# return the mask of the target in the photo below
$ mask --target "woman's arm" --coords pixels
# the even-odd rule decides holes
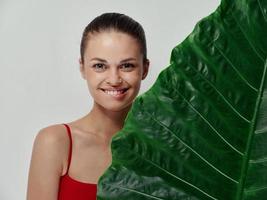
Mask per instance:
[[[66,139],[62,136],[66,136],[64,134],[63,127],[59,125],[53,125],[40,130],[36,137],[34,142],[31,160],[29,172],[27,194],[27,200],[57,200],[58,194],[58,189],[60,177],[62,175],[63,167],[63,161],[66,156],[66,143]]]

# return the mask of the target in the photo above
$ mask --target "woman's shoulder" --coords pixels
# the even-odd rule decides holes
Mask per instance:
[[[33,146],[31,161],[29,172],[29,181],[28,192],[30,196],[36,196],[40,194],[49,195],[52,190],[56,197],[57,193],[58,192],[54,189],[57,188],[58,184],[59,177],[63,174],[63,170],[67,159],[68,143],[68,138],[64,129],[64,125],[54,124],[40,129],[38,133],[36,134]],[[36,199],[35,197],[31,199]]]
[[[59,155],[59,154],[63,155],[67,149],[66,148],[62,148],[63,146],[67,147],[69,143],[67,134],[66,129],[63,124],[54,124],[47,126],[40,129],[35,137],[34,143],[34,147],[41,150],[41,151],[45,150],[50,152],[54,152],[54,153]]]
[[[50,143],[52,144],[56,143],[60,143],[65,140],[69,138],[66,137],[66,134],[67,136],[66,129],[63,124],[51,124],[53,125],[49,125],[40,129],[37,134],[35,140],[41,140],[44,142]]]

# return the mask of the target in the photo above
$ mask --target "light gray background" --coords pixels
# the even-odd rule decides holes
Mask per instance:
[[[38,131],[42,128],[52,124],[72,121],[88,113],[91,108],[92,102],[85,81],[81,78],[78,64],[80,39],[84,27],[95,17],[105,12],[118,12],[125,13],[141,23],[146,32],[148,51],[148,56],[151,62],[149,75],[142,83],[140,94],[150,88],[156,79],[160,71],[168,65],[171,51],[174,46],[183,41],[192,30],[197,21],[213,12],[219,4],[219,0],[140,0],[136,1],[116,0],[110,1],[94,0],[0,0],[0,119],[1,123],[0,130],[0,157],[1,161],[0,168],[0,200],[18,200],[25,199],[29,164],[34,138]]]

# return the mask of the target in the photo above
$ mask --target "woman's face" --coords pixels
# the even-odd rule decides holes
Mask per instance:
[[[99,33],[90,34],[86,47],[84,55],[84,63],[80,62],[80,69],[82,76],[87,82],[89,90],[96,104],[101,106],[108,110],[115,111],[119,111],[129,107],[139,92],[141,81],[146,77],[148,70],[149,62],[143,64],[143,56],[140,50],[140,46],[136,39],[129,35],[118,31],[103,31]]]

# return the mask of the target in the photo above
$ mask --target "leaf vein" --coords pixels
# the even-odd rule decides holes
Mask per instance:
[[[169,175],[177,179],[194,188],[207,196],[215,200],[216,200],[216,198],[210,195],[198,187],[191,183],[190,183],[187,181],[177,176],[165,169],[160,166],[152,161],[151,161],[140,155],[135,152],[131,152],[134,153],[139,157],[147,162],[151,164],[157,168],[163,171]]]
[[[262,14],[265,21],[267,22],[267,18],[263,10],[261,3],[260,4],[259,0],[257,0],[257,4],[258,3]]]
[[[261,82],[258,95],[257,98],[252,121],[250,128],[248,137],[247,144],[242,165],[240,182],[240,186],[239,186],[237,194],[238,199],[242,199],[243,198],[243,194],[245,182],[247,177],[249,161],[250,153],[251,155],[251,150],[252,142],[254,138],[256,125],[257,118],[256,118],[259,111],[262,98],[261,98],[264,92],[263,88],[267,77],[267,58],[264,65],[264,69],[262,75]]]
[[[248,161],[253,164],[266,162],[267,161],[267,157],[263,157],[265,158],[262,158],[254,160],[251,159],[251,160]]]
[[[248,81],[240,72],[228,58],[222,51],[215,43],[213,43],[215,47],[219,52],[225,59],[230,65],[237,74],[244,82],[246,85],[247,85],[256,92],[258,92],[258,89],[253,86],[253,85],[248,82]]]
[[[245,193],[251,193],[256,191],[263,190],[267,189],[267,185],[262,187],[261,187],[249,190],[245,190]]]
[[[248,43],[253,50],[260,59],[264,62],[264,58],[260,55],[252,44],[250,40],[248,38],[244,31],[239,23],[236,19],[233,13],[232,14],[233,18],[237,24],[241,32],[244,36],[248,42]]]
[[[257,135],[258,134],[262,134],[267,132],[267,127],[265,127],[259,130],[255,130],[255,134]]]
[[[190,66],[193,70],[199,74],[211,87],[222,97],[223,101],[225,101],[226,104],[240,117],[245,121],[249,123],[252,121],[249,120],[241,114],[238,110],[233,107],[233,106],[224,96],[211,82],[198,71],[194,68],[195,67]]]
[[[152,199],[163,200],[165,199],[160,198],[150,195],[147,194],[133,189],[124,187],[117,185],[113,184],[103,183],[103,184],[111,186],[111,187],[120,188],[120,189],[130,191],[138,194],[141,195],[151,198]]]
[[[151,118],[155,121],[161,126],[162,126],[169,132],[178,140],[185,146],[189,149],[195,154],[203,161],[207,164],[217,172],[219,173],[228,179],[229,179],[235,183],[237,184],[239,182],[235,180],[217,168],[202,156],[199,154],[198,154],[196,150],[195,150],[186,143],[181,139],[172,132],[174,131],[172,131],[165,125],[156,119],[149,113],[147,112],[151,117]]]
[[[190,102],[188,102],[188,101],[175,87],[174,89],[184,100],[192,109],[195,113],[199,115],[204,122],[215,132],[218,137],[232,149],[236,152],[242,156],[245,155],[237,149],[231,144],[216,130],[208,120],[206,120],[204,116],[194,108]]]

